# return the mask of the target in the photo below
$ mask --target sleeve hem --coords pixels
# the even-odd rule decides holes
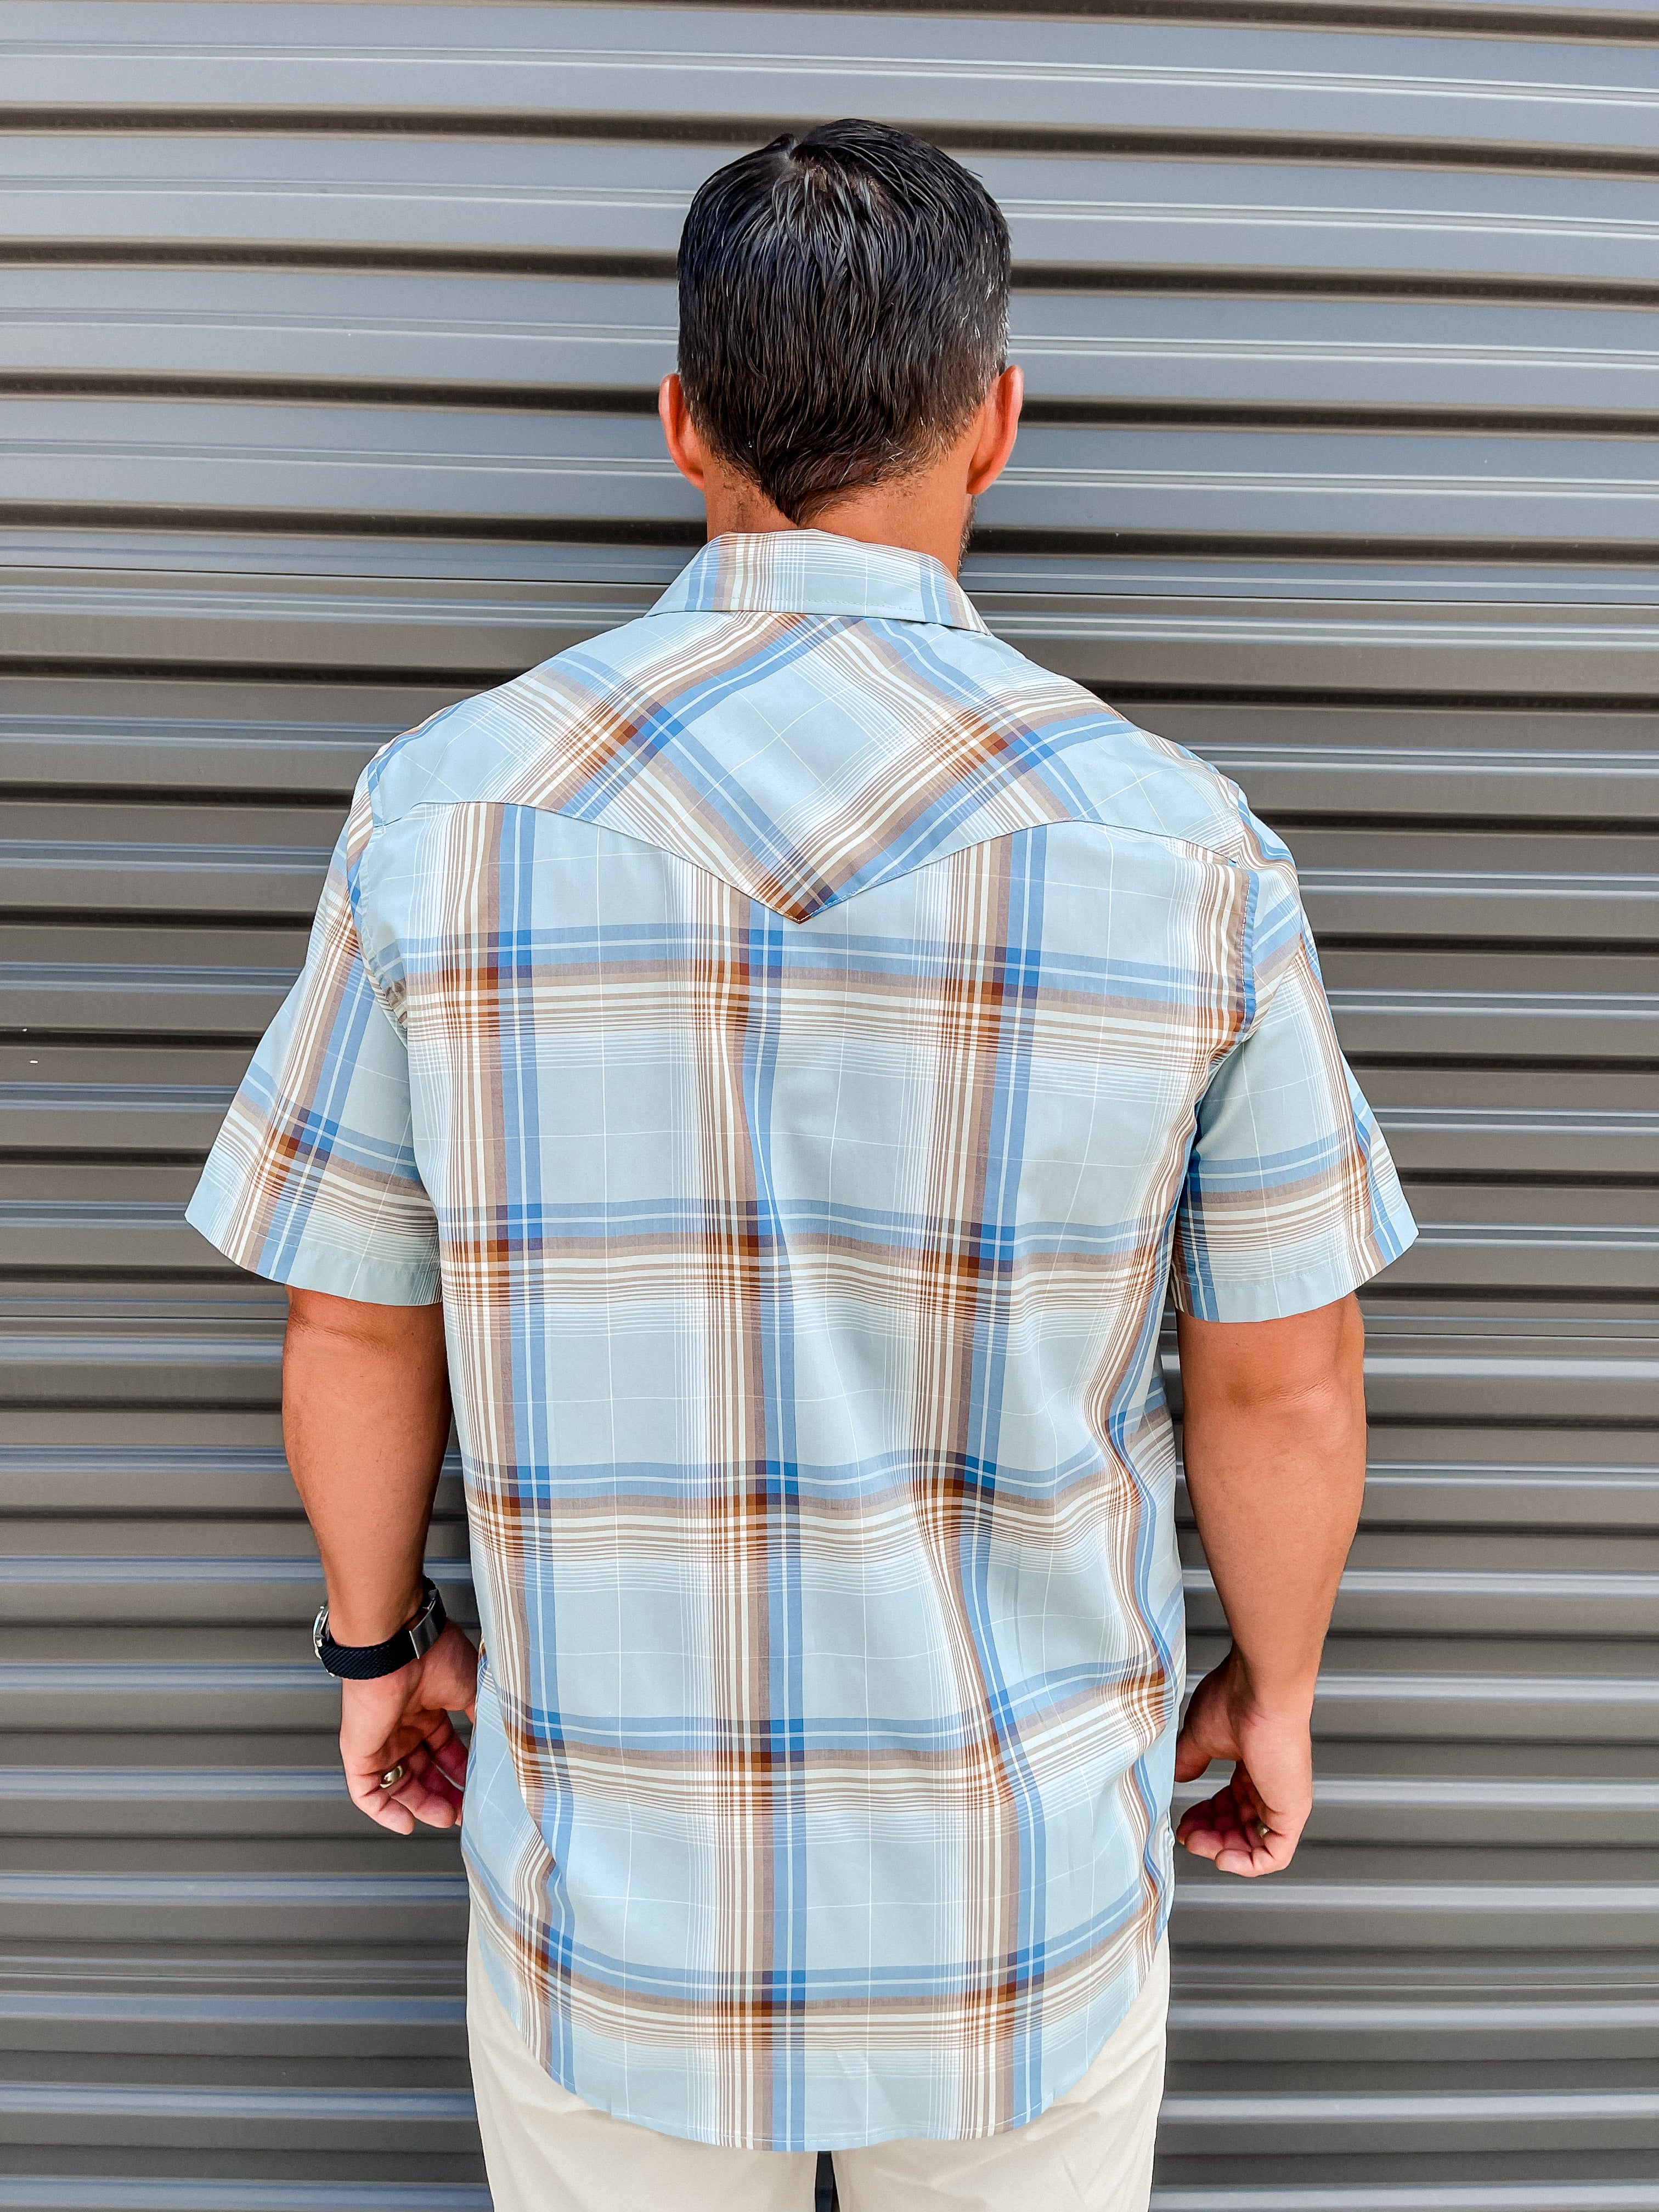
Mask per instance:
[[[1408,1218],[1405,1223],[1392,1222],[1394,1249],[1349,1254],[1344,1259],[1291,1274],[1267,1274],[1255,1280],[1194,1285],[1177,1273],[1170,1285],[1176,1310],[1194,1318],[1225,1322],[1243,1322],[1292,1317],[1337,1302],[1376,1278],[1417,1239],[1417,1225]]]
[[[264,1253],[250,1250],[228,1229],[222,1207],[205,1188],[199,1188],[185,1209],[185,1218],[209,1243],[243,1270],[289,1288],[317,1291],[370,1304],[419,1308],[439,1303],[442,1290],[437,1261],[416,1267],[369,1259],[348,1250],[304,1243],[273,1261]]]

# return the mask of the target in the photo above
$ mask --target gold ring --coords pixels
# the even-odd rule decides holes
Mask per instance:
[[[400,1763],[389,1769],[380,1777],[379,1786],[382,1790],[390,1790],[398,1786],[405,1778],[405,1766]]]

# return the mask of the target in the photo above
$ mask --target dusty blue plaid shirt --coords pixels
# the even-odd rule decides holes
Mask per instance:
[[[645,617],[441,714],[384,750],[362,779],[321,903],[305,970],[248,1070],[189,1215],[239,1263],[280,1281],[391,1304],[442,1299],[486,1646],[463,1837],[490,1975],[538,2059],[589,2103],[683,2137],[790,2149],[988,2134],[1030,2119],[1090,2064],[1138,1989],[1168,1913],[1172,1747],[1183,1659],[1171,1433],[1156,1353],[1166,1280],[1182,1309],[1226,1321],[1284,1316],[1337,1299],[1396,1256],[1413,1234],[1386,1151],[1337,1049],[1288,854],[1220,775],[996,641],[937,562],[812,532],[717,539]]]

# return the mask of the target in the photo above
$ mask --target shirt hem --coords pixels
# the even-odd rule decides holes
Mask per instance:
[[[1014,2133],[1042,2118],[1055,2103],[1078,2085],[1097,2063],[1146,1986],[1161,1944],[1167,1941],[1168,1907],[1157,1912],[1151,1952],[1145,1966],[1132,1959],[1133,1984],[1108,2028],[1091,2046],[1085,2059],[1018,2118],[963,2136],[923,2134],[900,2125],[855,2135],[813,2133],[799,2143],[744,2138],[730,2139],[710,2133],[673,2127],[582,2089],[535,2057],[517,2013],[522,1993],[493,1941],[488,1912],[479,1911],[475,1884],[470,1900],[470,1918],[488,1982],[507,2021],[535,2064],[561,2090],[596,2111],[669,2139],[724,2149],[796,2153],[854,2151],[901,2141],[986,2142]]]

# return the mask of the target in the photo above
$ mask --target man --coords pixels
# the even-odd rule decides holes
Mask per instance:
[[[1232,1778],[1181,1821],[1187,1848],[1247,1878],[1287,1863],[1312,1802],[1309,1722],[1317,1662],[1364,1477],[1361,1329],[1351,1294],[1413,1234],[1387,1153],[1336,1047],[1288,854],[1222,777],[994,640],[953,579],[974,506],[1013,447],[1022,380],[1005,362],[1008,233],[984,190],[941,153],[870,124],[840,123],[737,161],[696,195],[682,237],[680,369],[660,393],[669,451],[706,500],[710,542],[647,617],[437,717],[385,750],[360,783],[299,981],[249,1070],[190,1212],[222,1251],[289,1287],[285,1436],[327,1576],[319,1651],[344,1679],[341,1751],[356,1803],[396,1832],[459,1818],[474,1907],[468,2006],[480,2118],[496,2207],[805,2209],[826,2148],[848,2212],[922,2205],[1145,2207],[1162,2071],[1172,1783],[1230,1759]],[[1166,1284],[1178,1310],[1188,1486],[1233,1641],[1176,1732],[1182,1657],[1173,1443],[1157,1350]],[[486,1656],[441,1619],[421,1559],[453,1392]]]

